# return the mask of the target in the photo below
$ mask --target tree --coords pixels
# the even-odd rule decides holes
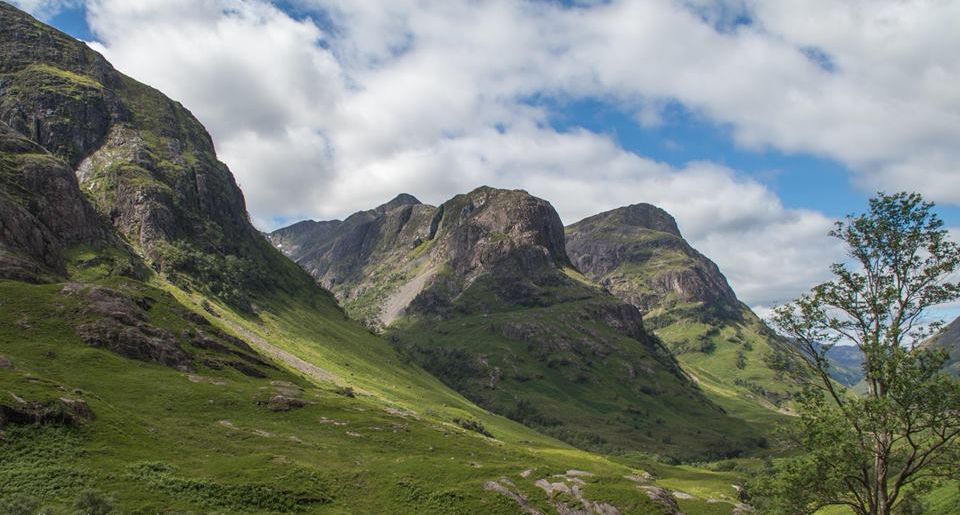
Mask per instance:
[[[792,425],[791,440],[806,452],[784,461],[773,476],[760,480],[756,488],[769,512],[809,513],[827,505],[846,505],[859,514],[917,513],[920,509],[918,498],[939,480],[960,471],[960,384],[939,372],[947,356],[922,349],[917,344],[932,334],[939,324],[923,324],[922,316],[928,308],[960,298],[960,284],[949,281],[960,266],[960,246],[949,240],[941,220],[919,194],[898,193],[893,195],[879,194],[870,201],[869,212],[838,222],[830,235],[844,241],[850,261],[832,265],[833,280],[814,287],[810,293],[775,310],[774,324],[795,343],[795,350],[807,366],[805,387],[797,399],[798,422]],[[837,343],[853,343],[864,353],[866,395],[854,395],[830,379],[826,352]]]

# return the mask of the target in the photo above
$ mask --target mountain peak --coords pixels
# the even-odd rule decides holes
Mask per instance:
[[[700,303],[724,316],[736,316],[741,310],[741,305],[725,278],[714,263],[691,247],[682,237],[674,218],[664,210],[646,203],[638,203],[591,216],[568,227],[566,250],[573,262],[585,275],[609,288],[611,292],[648,313],[657,308],[666,308],[691,302]]]
[[[609,220],[624,225],[640,227],[646,229],[667,233],[678,237],[682,237],[674,217],[664,210],[656,206],[646,203],[637,203],[605,212],[586,219],[582,223],[588,223],[592,221]]]
[[[377,213],[386,213],[398,207],[410,205],[418,205],[422,203],[414,196],[406,193],[400,193],[390,201],[379,206],[374,209]]]

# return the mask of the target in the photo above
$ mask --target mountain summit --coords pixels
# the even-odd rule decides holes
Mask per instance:
[[[687,243],[683,238],[673,217],[663,210],[649,204],[634,204],[589,217],[567,228],[567,250],[579,270],[592,279],[596,280],[615,295],[640,308],[650,320],[667,311],[673,311],[685,305],[694,307],[698,316],[713,316],[717,318],[737,317],[742,309],[741,304],[717,266]]]

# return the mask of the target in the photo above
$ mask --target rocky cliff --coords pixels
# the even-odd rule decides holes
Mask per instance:
[[[663,210],[649,204],[637,204],[595,215],[567,227],[567,250],[576,267],[587,276],[597,281],[615,295],[638,307],[651,319],[666,312],[689,306],[688,313],[701,318],[708,317],[721,319],[738,317],[743,307],[717,266],[687,243],[682,237],[673,217]]]
[[[183,107],[155,90],[117,72],[105,59],[82,43],[45,26],[5,4],[0,4],[3,29],[0,33],[0,136],[4,144],[3,179],[23,193],[3,200],[3,275],[12,276],[38,275],[38,271],[24,271],[22,255],[38,258],[48,271],[63,274],[63,249],[80,244],[126,245],[156,271],[181,276],[196,286],[226,298],[242,283],[255,289],[271,287],[263,275],[278,263],[276,254],[249,223],[242,195],[228,169],[216,157],[211,139],[201,124]],[[45,201],[49,211],[31,209],[36,219],[28,219],[17,207]],[[121,238],[106,237],[112,227]]]

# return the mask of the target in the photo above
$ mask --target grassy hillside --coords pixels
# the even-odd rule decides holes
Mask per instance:
[[[209,350],[182,344],[192,363],[190,371],[132,359],[81,342],[76,327],[88,318],[76,283],[34,284],[0,280],[1,388],[5,413],[44,405],[38,413],[62,413],[32,425],[6,418],[0,449],[0,499],[7,503],[35,501],[63,512],[91,489],[128,513],[149,513],[177,511],[383,513],[517,513],[518,505],[500,487],[545,513],[557,512],[556,502],[577,506],[576,495],[559,494],[549,497],[536,480],[580,486],[584,499],[613,504],[626,513],[665,513],[640,487],[653,488],[653,482],[624,476],[644,476],[640,461],[628,467],[576,450],[505,419],[485,413],[417,368],[402,363],[387,344],[348,319],[325,297],[276,297],[254,318],[175,287],[156,276],[147,284],[124,277],[95,276],[87,269],[85,288],[104,287],[149,301],[149,323],[177,335],[203,326],[196,314],[221,330],[242,337],[253,346],[270,345],[289,354],[274,367],[259,365],[263,378],[218,365]],[[732,510],[733,494],[712,491],[725,512]],[[690,512],[714,513],[718,505],[699,500]],[[88,407],[79,415],[61,416],[79,401]],[[573,468],[593,475],[566,475]],[[663,478],[681,469],[663,468]],[[482,428],[490,437],[461,426]],[[185,307],[195,314],[184,318]]]
[[[768,329],[753,313],[745,309],[739,321],[705,323],[697,320],[679,319],[655,330],[687,372],[693,376],[708,395],[731,413],[770,430],[789,413],[789,401],[793,384],[783,368],[790,366],[788,355]]]
[[[749,308],[739,301],[716,265],[694,249],[683,239],[674,219],[663,210],[647,204],[637,204],[592,216],[566,228],[568,253],[576,266],[588,277],[618,297],[638,307],[644,313],[644,322],[667,346],[687,373],[694,378],[711,399],[732,414],[750,422],[767,433],[789,413],[789,398],[793,386],[783,371],[791,365],[785,345]]]
[[[564,247],[563,227],[552,205],[523,191],[482,187],[433,207],[404,194],[384,206],[354,214],[343,222],[301,223],[272,233],[272,240],[339,298],[350,315],[385,333],[405,356],[481,406],[580,447],[607,453],[639,451],[686,460],[738,455],[764,448],[764,439],[747,424],[708,401],[661,344],[646,331],[638,311],[604,291],[571,268]]]

